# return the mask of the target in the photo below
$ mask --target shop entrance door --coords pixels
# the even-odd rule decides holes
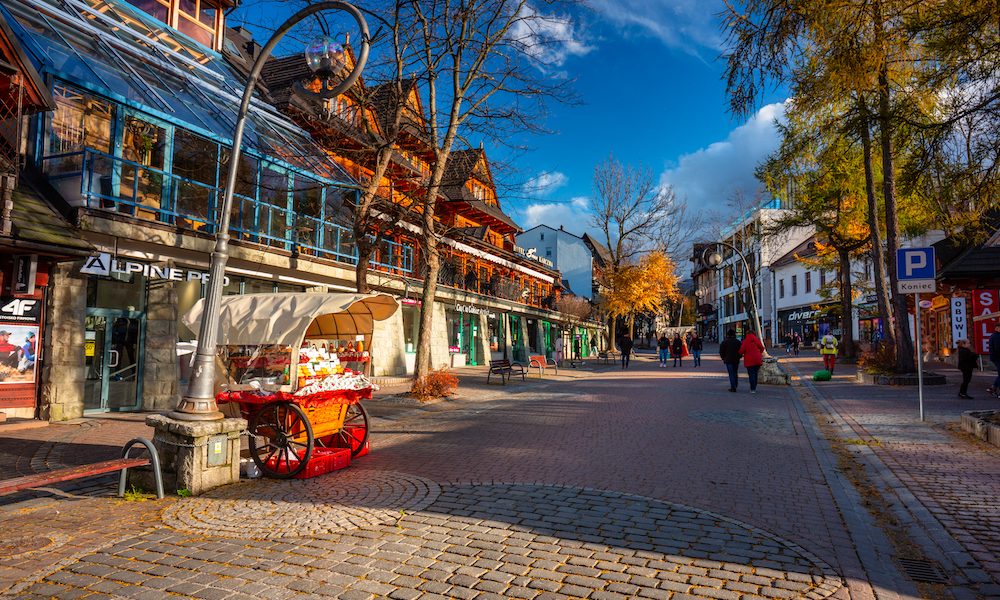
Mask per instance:
[[[478,315],[470,315],[462,318],[461,325],[462,352],[466,353],[466,358],[467,364],[475,366],[483,363],[480,356],[481,350],[481,345],[479,337],[479,319]]]
[[[143,319],[142,313],[110,309],[88,309],[85,324],[85,356],[86,378],[84,389],[84,412],[130,411],[139,409],[141,394]]]

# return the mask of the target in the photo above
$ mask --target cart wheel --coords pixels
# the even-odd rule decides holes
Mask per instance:
[[[339,432],[333,435],[338,447],[350,448],[352,458],[356,457],[364,448],[369,436],[369,421],[367,412],[360,402],[348,405],[344,420],[343,426]]]
[[[262,407],[251,416],[249,427],[249,446],[252,459],[265,475],[273,478],[284,479],[293,477],[302,471],[311,457],[314,445],[314,439],[312,427],[306,415],[298,405],[286,402],[276,402]],[[304,432],[306,438],[305,443],[298,440]]]

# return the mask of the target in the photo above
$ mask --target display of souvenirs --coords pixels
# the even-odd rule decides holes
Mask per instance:
[[[344,373],[337,375],[331,375],[301,388],[295,392],[295,396],[307,396],[323,392],[342,390],[363,390],[367,389],[378,390],[378,386],[372,382],[361,373],[356,373],[348,369]]]

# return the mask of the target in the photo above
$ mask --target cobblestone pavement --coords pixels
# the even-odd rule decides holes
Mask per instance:
[[[22,541],[21,575],[0,556],[0,585],[11,597],[248,598],[336,597],[343,598],[727,598],[916,598],[918,590],[893,561],[893,549],[836,463],[832,449],[793,387],[763,387],[757,395],[728,393],[719,361],[707,356],[703,368],[658,369],[652,360],[638,359],[629,371],[608,367],[500,387],[466,379],[462,387],[476,393],[415,409],[385,401],[372,402],[374,451],[347,470],[310,481],[242,483],[196,498],[129,503],[107,498],[39,498],[0,506],[5,537]],[[47,518],[54,510],[73,513],[74,523]],[[947,594],[943,588],[923,588],[924,595]]]
[[[982,596],[1000,597],[1000,507],[996,500],[1000,493],[1000,449],[980,442],[962,433],[955,425],[962,411],[1000,408],[1000,403],[989,399],[980,391],[993,380],[991,375],[978,373],[970,389],[976,400],[956,399],[957,383],[925,387],[925,422],[920,422],[917,389],[855,384],[854,367],[844,365],[833,382],[812,386],[853,436],[866,443],[855,451],[868,458],[886,484],[885,492],[893,502],[897,518],[908,526],[912,536],[936,562],[961,573]],[[819,361],[804,359],[794,364],[799,372],[812,373]],[[946,375],[951,383],[959,380],[958,371],[931,367]]]

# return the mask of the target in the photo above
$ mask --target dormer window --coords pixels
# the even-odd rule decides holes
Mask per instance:
[[[219,48],[218,40],[222,37],[217,33],[222,30],[222,16],[217,0],[126,0],[132,5],[155,18],[172,27],[205,46],[214,50]]]

